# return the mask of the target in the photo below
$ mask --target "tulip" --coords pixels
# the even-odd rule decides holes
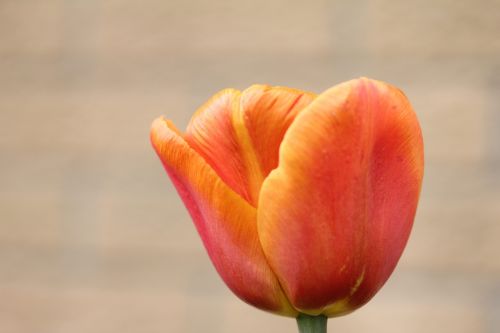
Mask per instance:
[[[302,332],[323,332],[326,326],[326,318],[344,315],[362,306],[376,294],[392,273],[408,240],[416,211],[423,174],[423,142],[418,120],[408,100],[400,90],[386,83],[365,78],[361,78],[336,85],[319,95],[289,88],[254,85],[242,92],[232,89],[223,90],[206,102],[193,116],[184,134],[172,122],[161,117],[153,122],[151,133],[152,144],[192,218],[215,268],[228,287],[242,300],[258,308],[278,314],[297,318]]]

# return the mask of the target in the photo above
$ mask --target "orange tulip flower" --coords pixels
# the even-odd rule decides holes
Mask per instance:
[[[418,201],[423,173],[423,142],[417,118],[404,94],[398,89],[383,82],[363,78],[339,84],[318,95],[289,88],[254,85],[242,92],[232,89],[226,89],[215,95],[195,113],[184,134],[168,120],[160,117],[154,121],[151,131],[151,141],[167,172],[190,213],[214,266],[229,288],[244,301],[261,309],[288,316],[312,316],[333,317],[351,312],[370,300],[390,276],[402,253],[410,233]]]

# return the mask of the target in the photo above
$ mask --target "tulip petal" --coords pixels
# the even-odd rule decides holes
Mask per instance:
[[[296,313],[285,297],[277,280],[267,263],[259,242],[256,223],[256,210],[222,181],[204,159],[185,142],[180,133],[171,122],[159,118],[152,124],[151,135],[151,141],[165,168],[193,219],[207,251],[215,267],[222,278],[231,290],[243,300],[255,306],[265,310],[293,317]]]
[[[237,105],[240,95],[239,91],[232,89],[226,89],[215,95],[201,107],[197,111],[192,118],[186,130],[185,139],[189,146],[201,155],[223,181],[232,189],[248,201],[250,200],[249,184],[247,174],[247,168],[243,152],[236,132],[233,126],[232,119],[233,110]]]
[[[299,114],[288,130],[280,147],[279,166],[269,174],[262,186],[258,207],[258,231],[266,257],[293,306],[304,313],[337,316],[351,311],[368,301],[385,282],[395,267],[409,236],[418,201],[423,173],[423,144],[417,118],[404,94],[397,89],[381,82],[367,79],[358,79],[333,87],[317,97],[308,107]]]
[[[200,108],[191,120],[186,133],[186,140],[191,147],[199,153],[216,172],[225,183],[254,206],[256,206],[262,183],[270,171],[277,167],[279,146],[286,131],[297,114],[314,99],[313,94],[287,88],[262,85],[254,85],[241,93],[232,89],[226,89],[217,94]]]
[[[278,167],[279,147],[288,128],[300,111],[310,104],[316,96],[315,94],[284,87],[273,87],[266,85],[254,85],[242,92],[240,106],[240,116],[250,138],[256,153],[262,171],[263,177],[267,177],[270,171]]]

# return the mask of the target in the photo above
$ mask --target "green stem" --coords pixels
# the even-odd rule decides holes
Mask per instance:
[[[327,333],[327,317],[322,315],[316,316],[312,316],[302,313],[296,318],[300,333]]]

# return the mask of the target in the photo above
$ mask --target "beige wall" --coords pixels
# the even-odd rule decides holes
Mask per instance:
[[[338,82],[363,75],[384,80],[404,88],[421,119],[426,146],[426,178],[414,232],[398,269],[381,292],[369,304],[352,315],[330,321],[330,332],[413,332],[492,333],[500,330],[500,4],[499,0],[473,1],[432,0],[418,1],[361,0],[329,1],[197,1],[0,0],[0,332],[15,333],[144,332],[295,332],[295,322],[252,309],[229,293],[211,266],[187,214],[150,147],[147,137],[151,120],[163,113],[183,128],[196,107],[222,87],[244,88],[253,83],[285,85],[319,92]]]

